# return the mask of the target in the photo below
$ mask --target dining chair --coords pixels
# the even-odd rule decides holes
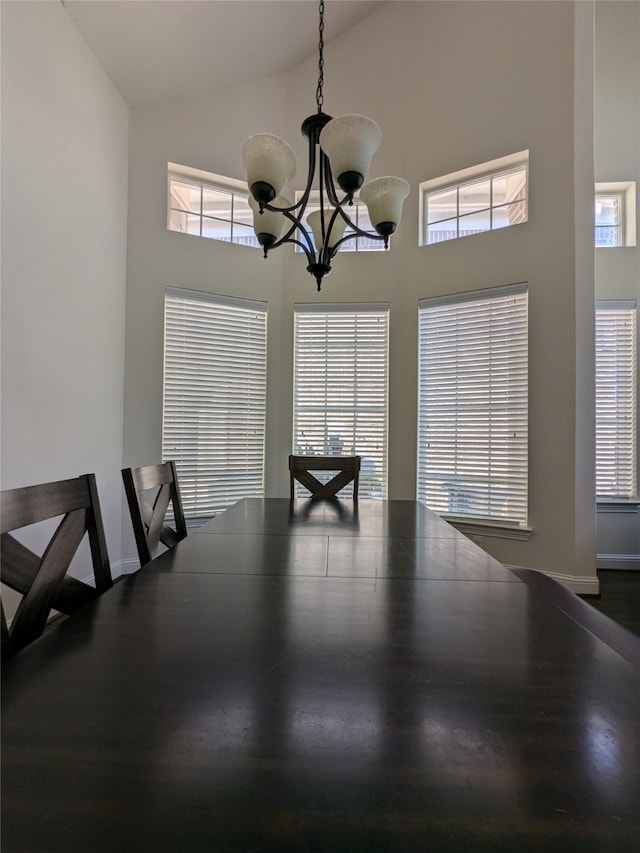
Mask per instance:
[[[174,461],[169,461],[161,464],[122,469],[122,475],[141,566],[147,564],[158,554],[160,543],[170,549],[187,536],[187,530]],[[168,526],[166,517],[170,503],[173,511],[174,528]]]
[[[1,616],[2,656],[10,656],[42,635],[52,610],[69,615],[113,585],[95,478],[95,474],[87,474],[76,478],[7,490],[0,492],[0,524],[1,540],[0,573],[2,583],[23,596],[9,625],[3,607]],[[62,516],[41,557],[12,534],[58,516]],[[68,575],[67,571],[84,538],[88,534],[95,586]]]
[[[353,499],[358,500],[359,475],[361,463],[361,457],[357,455],[353,456],[319,456],[289,455],[289,463],[291,500],[295,495],[295,484],[296,480],[311,492],[311,498],[315,500],[322,499],[329,499],[335,497],[340,490],[353,481]],[[314,476],[310,471],[338,471],[327,483],[323,483]]]

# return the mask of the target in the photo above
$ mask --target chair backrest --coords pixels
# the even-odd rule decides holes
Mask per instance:
[[[2,606],[2,656],[14,653],[41,635],[52,609],[68,615],[113,585],[95,478],[92,473],[77,478],[2,491],[0,495],[0,520],[1,542],[0,571],[2,583],[21,594],[22,598],[9,627]],[[58,516],[62,517],[41,558],[10,533]],[[95,587],[65,574],[87,532],[90,546]]]
[[[158,554],[160,542],[167,548],[171,548],[187,536],[187,531],[174,461],[169,461],[162,464],[122,469],[122,475],[138,552],[141,565],[148,563]],[[170,503],[172,505],[175,529],[170,528],[166,523],[166,515]],[[145,492],[151,493],[148,497]]]
[[[353,499],[358,500],[359,475],[361,463],[361,456],[317,456],[289,455],[289,461],[291,500],[295,495],[295,480],[299,482],[310,491],[312,499],[331,499],[345,486],[353,480]],[[336,475],[326,483],[322,484],[310,471],[337,471]]]

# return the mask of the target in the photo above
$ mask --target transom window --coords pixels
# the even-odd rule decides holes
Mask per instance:
[[[624,182],[599,182],[595,184],[595,247],[600,248],[612,248],[630,246],[636,246],[636,183],[632,181]]]
[[[387,490],[388,352],[389,328],[389,306],[385,304],[314,304],[295,305],[293,453],[304,455],[358,455],[362,456],[358,496],[364,498],[386,498]],[[318,479],[323,481],[331,478],[335,472],[327,472],[325,477],[318,471]],[[300,485],[298,492],[299,496],[309,495]],[[346,487],[341,494],[347,494],[350,487]]]
[[[492,230],[500,229],[528,221],[528,151],[526,151],[422,183],[421,188],[421,245],[428,245]]]
[[[174,164],[169,164],[168,179],[168,229],[174,231],[254,247],[260,247],[253,229],[253,215],[248,203],[247,185],[233,179]]]
[[[595,206],[595,247],[614,247],[623,245],[623,234],[624,206],[622,193],[596,193]]]
[[[518,527],[527,525],[528,501],[528,374],[527,288],[525,283],[446,297],[422,300],[419,306],[419,403],[417,469],[417,497],[431,509],[446,516],[469,518]]]

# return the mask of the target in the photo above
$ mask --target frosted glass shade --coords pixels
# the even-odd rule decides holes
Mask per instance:
[[[313,232],[314,239],[317,249],[321,249],[324,244],[321,223],[321,211],[317,210],[309,214],[306,219]],[[346,226],[346,222],[339,214],[335,220],[332,227],[329,242],[330,249],[343,237]],[[332,209],[325,209],[325,228],[328,228],[331,217],[334,214]]]
[[[409,195],[410,185],[406,180],[398,177],[381,177],[373,180],[363,186],[360,192],[360,199],[366,204],[371,222],[376,230],[381,223],[392,223],[397,226],[400,221],[404,199]]]
[[[374,120],[360,114],[347,114],[331,120],[321,131],[319,139],[320,146],[329,159],[333,176],[345,192],[352,192],[359,189],[367,175],[373,155],[380,145],[382,136],[380,129]],[[361,177],[356,186],[351,186],[351,181],[342,177],[356,174]]]
[[[284,233],[287,225],[292,225],[291,221],[284,214],[264,209],[261,215],[258,202],[250,195],[247,201],[253,212],[253,225],[256,235],[263,234],[268,234],[272,236],[274,242],[280,239]],[[283,208],[291,207],[291,202],[283,196],[277,196],[270,204]]]
[[[247,174],[247,181],[250,191],[254,184],[263,182],[273,188],[274,196],[278,195],[286,184],[294,177],[297,167],[297,160],[294,152],[287,142],[274,135],[263,133],[258,133],[248,138],[244,144],[242,151],[242,158]]]

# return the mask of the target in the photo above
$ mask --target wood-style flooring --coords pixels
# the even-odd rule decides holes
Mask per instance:
[[[628,630],[640,636],[640,571],[607,569],[598,571],[598,576],[600,583],[600,598],[586,598],[585,601]]]

